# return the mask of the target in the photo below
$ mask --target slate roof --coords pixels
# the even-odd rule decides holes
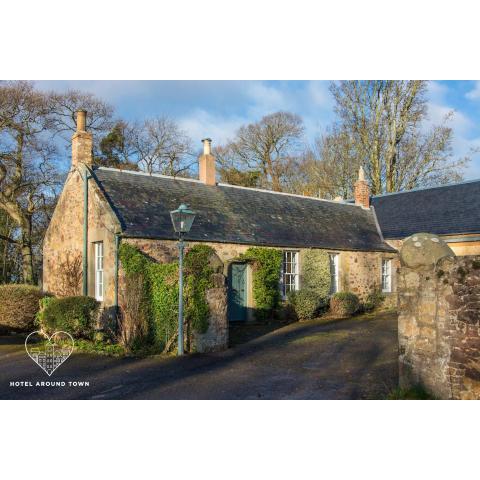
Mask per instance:
[[[480,181],[476,180],[462,183],[390,194],[372,197],[371,202],[374,207],[384,238],[389,239],[401,239],[416,233],[423,232],[448,235],[453,234],[480,233]]]
[[[188,180],[100,167],[94,170],[93,175],[122,224],[123,235],[128,237],[164,239],[176,239],[169,213],[183,203],[187,204],[198,214],[188,236],[189,240],[285,247],[314,247],[344,250],[381,251],[395,251],[381,239],[373,212],[356,206],[294,195],[274,193],[269,191],[224,185],[208,186],[196,180]]]

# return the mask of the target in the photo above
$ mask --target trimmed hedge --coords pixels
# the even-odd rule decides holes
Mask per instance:
[[[360,302],[358,297],[354,294],[350,292],[336,292],[330,299],[330,310],[332,314],[337,316],[344,317],[351,316],[359,310],[360,306]]]
[[[301,290],[289,292],[287,299],[288,303],[292,306],[299,320],[308,320],[313,319],[324,304],[324,297],[319,292],[309,289],[303,289]]]
[[[50,335],[57,331],[64,331],[77,338],[81,338],[92,339],[94,334],[96,315],[99,304],[94,298],[85,296],[71,296],[73,297],[53,298],[54,297],[47,298],[42,301],[42,307],[37,316],[37,320],[40,326],[46,333]]]
[[[34,323],[36,315],[39,309],[39,301],[45,295],[39,287],[23,284],[10,284],[6,285],[0,285],[0,330],[21,332],[34,330]]]

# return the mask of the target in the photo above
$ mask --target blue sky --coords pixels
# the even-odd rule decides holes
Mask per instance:
[[[264,115],[280,110],[287,110],[301,115],[305,123],[307,140],[311,141],[334,120],[333,103],[328,89],[329,81],[37,81],[38,88],[60,90],[72,88],[88,91],[106,100],[115,107],[117,115],[128,120],[140,119],[157,115],[167,115],[177,120],[195,142],[209,135],[217,144],[232,137],[238,126],[258,120]],[[455,111],[451,124],[454,130],[453,148],[455,156],[465,156],[471,148],[480,147],[480,81],[432,81],[429,85],[429,123],[439,123],[449,111]],[[472,162],[465,174],[466,179],[480,178],[480,154],[472,155]]]

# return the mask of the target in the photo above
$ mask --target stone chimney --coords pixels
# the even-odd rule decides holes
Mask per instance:
[[[93,138],[92,134],[86,131],[86,118],[87,112],[83,110],[78,110],[76,113],[76,131],[72,137],[72,168],[75,168],[81,164],[89,166],[93,165]]]
[[[354,185],[354,193],[355,205],[361,206],[365,208],[370,208],[370,192],[368,184],[365,179],[365,175],[362,165],[359,169],[358,179]]]
[[[200,181],[207,185],[214,186],[216,185],[216,178],[215,157],[211,153],[211,145],[212,141],[209,137],[202,140],[203,146],[203,154],[199,158],[199,177]]]

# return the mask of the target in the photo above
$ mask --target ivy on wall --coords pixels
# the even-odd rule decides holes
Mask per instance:
[[[254,247],[249,247],[244,254],[240,255],[239,260],[250,262],[253,266],[253,296],[255,303],[257,318],[262,319],[267,317],[278,306],[280,299],[280,292],[279,285],[280,275],[283,258],[283,252],[277,249]]]
[[[302,289],[306,289],[315,291],[326,305],[330,294],[331,284],[329,253],[324,250],[312,249],[308,249],[303,251],[302,252],[301,261],[303,278],[302,276]]]
[[[149,330],[149,340],[155,347],[163,349],[168,348],[177,334],[178,322],[178,298],[179,292],[178,279],[179,275],[178,262],[163,264],[157,263],[145,255],[137,248],[127,243],[122,243],[119,252],[119,259],[127,276],[136,276],[143,284],[144,299],[142,309],[147,319]],[[185,307],[185,319],[187,326],[187,333],[191,331],[203,333],[208,329],[209,308],[205,296],[206,290],[212,287],[211,275],[213,271],[209,265],[209,258],[214,252],[213,248],[203,245],[197,245],[188,250],[185,256],[185,287],[184,291]]]
[[[189,249],[185,257],[186,289],[185,287],[186,300],[187,298],[185,314],[188,323],[197,333],[205,333],[208,328],[209,308],[205,296],[206,291],[214,286],[212,280],[213,269],[210,265],[210,257],[215,253],[212,247],[205,245],[197,245]]]

